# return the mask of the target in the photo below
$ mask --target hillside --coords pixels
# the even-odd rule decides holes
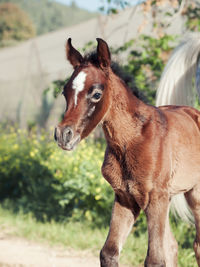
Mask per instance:
[[[0,0],[0,3],[10,2],[14,3],[18,5],[29,15],[33,22],[36,28],[37,35],[43,34],[52,31],[56,30],[60,28],[73,25],[96,16],[96,13],[91,13],[87,11],[77,7],[75,4],[71,4],[71,6],[67,6],[56,2],[52,0]]]

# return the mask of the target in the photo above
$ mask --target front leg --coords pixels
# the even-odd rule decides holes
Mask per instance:
[[[107,239],[101,251],[100,255],[101,267],[117,267],[119,258],[120,252],[125,241],[132,228],[134,222],[138,215],[139,215],[140,209],[136,202],[132,199],[131,198],[131,203],[132,207],[129,207],[129,205],[127,201],[126,196],[116,194],[112,212],[111,222],[110,224],[110,228]]]

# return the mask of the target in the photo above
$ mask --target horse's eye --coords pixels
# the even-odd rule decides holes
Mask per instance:
[[[98,100],[101,98],[101,93],[97,92],[99,93],[95,93],[92,97],[93,99]]]

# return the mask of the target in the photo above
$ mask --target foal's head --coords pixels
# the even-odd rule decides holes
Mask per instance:
[[[84,57],[71,45],[71,39],[68,39],[66,46],[66,55],[74,69],[72,76],[64,87],[63,94],[66,100],[66,109],[63,120],[61,122],[55,129],[55,139],[58,143],[59,146],[66,150],[71,150],[84,138],[91,132],[104,117],[108,109],[111,97],[108,88],[110,65],[111,62],[109,48],[105,41],[101,39],[97,39],[98,44],[96,56],[92,60],[88,57]]]

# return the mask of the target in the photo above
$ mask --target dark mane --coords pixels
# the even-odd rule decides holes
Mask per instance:
[[[111,68],[114,73],[124,81],[126,85],[130,88],[134,95],[140,99],[145,102],[147,102],[147,99],[143,93],[136,87],[133,75],[129,72],[124,69],[120,64],[114,61],[112,61],[111,64]],[[99,65],[96,51],[94,51],[87,53],[84,57],[84,62],[86,63],[90,63],[97,67],[99,67]]]

